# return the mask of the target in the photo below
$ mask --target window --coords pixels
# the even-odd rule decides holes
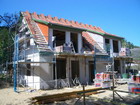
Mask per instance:
[[[29,64],[25,65],[27,66],[27,70],[26,74],[27,76],[31,76],[31,70],[30,72],[31,68],[31,65]]]
[[[77,33],[71,33],[71,39],[75,52],[78,53],[78,37]]]
[[[111,43],[109,41],[109,39],[105,39],[105,43],[107,44]]]
[[[31,46],[30,45],[30,39],[27,43],[27,47]]]
[[[60,46],[64,45],[65,41],[65,32],[64,31],[54,30],[53,31],[53,35],[55,38],[54,43],[53,41],[53,46],[56,47],[56,46]]]
[[[57,59],[56,62],[56,68],[55,67],[55,63],[53,66],[53,76],[55,80],[55,74],[56,76],[55,72],[55,68],[56,70],[57,68],[57,79],[65,79],[66,77],[66,59]]]
[[[117,73],[120,73],[120,61],[118,60],[114,60],[114,71],[117,71]]]
[[[110,53],[110,40],[109,39],[105,39],[105,47],[107,52]]]
[[[79,78],[80,75],[79,70],[79,61],[71,61],[71,73],[73,81],[77,76]]]
[[[114,40],[113,41],[113,49],[114,53],[118,53],[119,51],[118,45],[118,41]]]

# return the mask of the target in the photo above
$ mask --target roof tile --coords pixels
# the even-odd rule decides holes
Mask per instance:
[[[24,11],[24,16],[28,18],[31,18],[30,14],[27,10],[25,13]]]
[[[72,21],[74,20],[70,21],[72,26],[75,27],[76,25],[74,21]]]
[[[67,25],[65,19],[64,18],[60,18],[60,23],[64,24],[62,25]]]
[[[94,43],[96,42],[92,39],[94,38],[91,38],[89,34],[86,32],[82,32],[82,36],[92,45],[96,44]]]
[[[46,19],[44,15],[45,14],[40,14],[40,18],[45,21]]]
[[[54,17],[53,20],[59,23],[58,17]]]
[[[68,21],[67,19],[65,20],[67,25],[71,25],[70,21]]]
[[[32,16],[36,19],[39,19],[38,15],[37,15],[35,11],[33,14],[32,12]]]
[[[79,24],[76,20],[76,22],[72,20],[71,21],[63,19],[63,18],[58,19],[57,17],[51,17],[50,15],[46,16],[42,15],[44,14],[39,15],[38,16],[35,12],[31,14],[27,11],[23,13],[25,14],[24,15],[27,20],[27,21],[31,21],[31,18],[39,19],[45,21],[53,23],[61,24],[66,26],[70,26],[78,28],[84,28],[99,32],[104,33],[105,33],[112,36],[117,36],[112,34],[107,33],[104,31],[99,27],[94,26],[86,24],[80,23]]]
[[[82,28],[86,28],[86,26],[82,23],[80,23],[80,25]]]
[[[48,21],[49,22],[53,22],[54,23],[53,19],[52,19],[51,15],[47,15],[49,16],[46,16],[46,18]]]

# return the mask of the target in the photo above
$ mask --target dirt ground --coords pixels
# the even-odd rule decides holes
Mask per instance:
[[[0,89],[0,105],[29,105],[31,102],[30,98],[33,97],[42,95],[46,95],[60,93],[73,91],[78,90],[82,90],[82,87],[68,88],[61,89],[47,90],[32,90],[23,88],[19,88],[17,89],[21,92],[18,93],[14,92],[12,87],[8,88],[6,88]],[[140,100],[140,96],[138,95],[131,94],[122,92],[117,92],[121,95],[120,96],[124,98],[124,101],[122,101],[116,94],[115,99],[117,101],[112,101],[112,91],[108,90],[102,90],[101,92],[100,90],[98,94],[94,94],[87,97],[86,98],[86,105],[136,105],[133,103],[139,102]],[[73,99],[64,101],[56,102],[55,102],[49,105],[81,105],[83,104],[83,100],[82,98],[78,100],[77,98]],[[128,91],[128,89],[127,84],[123,85],[120,85],[115,89],[119,90]],[[95,87],[93,86],[86,86],[86,89],[89,89]]]

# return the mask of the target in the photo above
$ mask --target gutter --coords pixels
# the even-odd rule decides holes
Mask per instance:
[[[51,23],[41,20],[40,20],[33,18],[32,20],[36,21],[37,22],[42,23],[46,25],[49,25]]]
[[[123,37],[115,36],[108,34],[105,33],[104,35],[107,36],[114,38],[125,39]]]
[[[86,29],[86,31],[96,33],[102,35],[104,35],[104,33],[99,32],[92,30]]]

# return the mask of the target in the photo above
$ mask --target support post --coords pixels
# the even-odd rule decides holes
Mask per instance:
[[[82,47],[82,37],[81,33],[78,33],[78,53],[81,53]]]
[[[114,40],[110,39],[110,56],[113,57],[113,41]]]
[[[18,39],[18,35],[15,36],[14,47],[14,61],[13,65],[14,71],[14,91],[17,92],[17,76],[18,62],[18,46],[19,48]]]
[[[71,38],[70,33],[71,32],[67,31],[65,33],[65,43],[67,43],[67,44],[71,42]]]
[[[118,47],[120,53],[121,50],[121,41],[118,41]]]
[[[57,58],[56,51],[56,37],[54,37],[55,41],[54,39],[54,53],[55,65],[55,76],[56,84],[56,88],[58,88],[57,81],[57,65],[56,56]]]
[[[83,84],[83,104],[86,105],[85,98],[85,86]]]
[[[112,63],[112,73],[113,77],[112,75],[113,79],[112,77],[113,81],[112,79],[113,88],[112,86],[113,94],[113,102],[115,100],[115,96],[114,85],[115,87],[114,78],[114,57],[112,57],[113,62]]]
[[[49,46],[53,49],[53,40],[52,42],[53,38],[52,40],[53,34],[53,29],[50,28],[49,31],[49,35],[48,42]]]
[[[93,58],[94,68],[93,72],[95,76],[96,73],[96,49],[94,44],[94,53]]]

